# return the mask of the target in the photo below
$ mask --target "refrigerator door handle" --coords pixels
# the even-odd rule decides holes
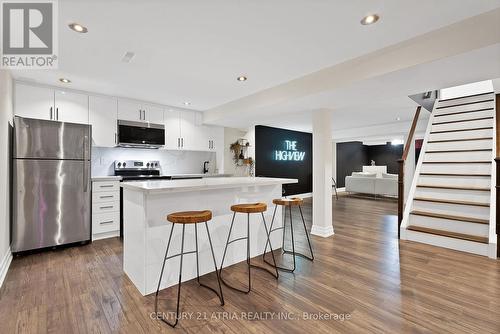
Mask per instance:
[[[50,120],[53,120],[53,107],[50,107]]]
[[[84,149],[83,155],[84,161],[83,180],[83,184],[84,188],[83,191],[86,192],[88,191],[88,177],[89,179],[88,173],[89,175],[88,166],[88,143],[89,139],[88,135],[84,135],[83,151]]]

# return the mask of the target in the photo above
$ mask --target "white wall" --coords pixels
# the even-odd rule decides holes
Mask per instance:
[[[203,172],[203,165],[204,161],[209,161],[209,172],[214,174],[216,167],[216,152],[192,151],[181,151],[161,150],[149,149],[119,148],[92,147],[92,176],[105,176],[114,174],[114,160],[159,160],[161,167],[161,173],[166,175],[173,174],[198,174]]]
[[[223,156],[224,164],[224,173],[228,174],[237,175],[241,172],[239,168],[234,164],[233,158],[233,154],[230,150],[230,145],[235,142],[239,139],[245,137],[245,132],[238,129],[233,128],[229,128],[225,127],[224,130],[224,158]]]
[[[9,156],[10,150],[10,141],[8,136],[10,127],[12,123],[13,113],[13,100],[12,79],[9,72],[5,70],[0,70],[0,286],[3,281],[7,267],[11,260],[10,247],[10,189],[10,169],[11,157]]]

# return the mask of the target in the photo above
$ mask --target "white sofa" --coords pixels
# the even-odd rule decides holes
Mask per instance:
[[[380,173],[382,174],[377,178],[377,173],[363,172],[355,172],[345,178],[345,191],[349,193],[351,192],[367,194],[377,196],[377,195],[384,196],[397,196],[398,188],[398,176],[395,174]]]

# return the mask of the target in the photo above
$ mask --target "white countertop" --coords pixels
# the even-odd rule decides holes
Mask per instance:
[[[90,179],[92,179],[92,181],[119,181],[123,178],[120,176],[94,176]]]
[[[274,185],[279,184],[289,184],[298,183],[297,179],[274,178],[260,177],[214,177],[212,178],[192,179],[170,180],[140,181],[121,182],[121,186],[122,188],[151,193],[158,193],[182,191],[196,191],[212,189],[234,188],[237,187]]]

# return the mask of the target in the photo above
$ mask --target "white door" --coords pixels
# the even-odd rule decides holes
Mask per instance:
[[[166,134],[165,147],[167,149],[176,149],[174,150],[180,149],[180,115],[179,111],[175,110],[165,110],[165,130]]]
[[[146,118],[147,121],[151,123],[158,124],[163,124],[164,122],[164,112],[163,108],[156,106],[144,104],[142,106],[142,110],[144,110]]]
[[[54,97],[54,91],[49,88],[28,85],[17,83],[15,86],[14,114],[23,117],[48,120],[55,120]]]
[[[145,121],[145,114],[142,109],[140,104],[136,102],[122,99],[118,99],[118,119],[122,120],[135,121]]]
[[[118,109],[117,98],[96,96],[89,96],[89,122],[92,126],[92,142],[93,146],[108,147],[115,147],[117,143],[117,107]]]
[[[88,124],[89,120],[88,111],[88,95],[60,90],[55,90],[55,98],[56,120],[63,122],[67,122],[84,124]]]

